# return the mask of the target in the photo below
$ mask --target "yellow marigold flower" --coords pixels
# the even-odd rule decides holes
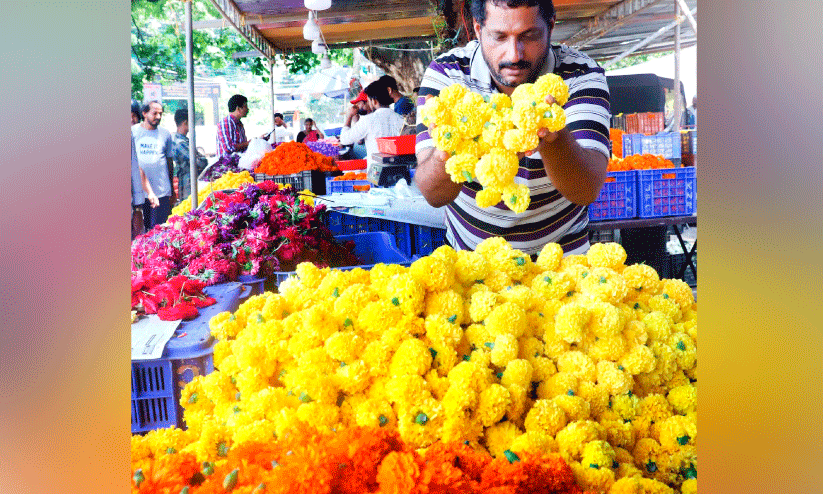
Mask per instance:
[[[667,342],[671,334],[671,328],[672,324],[670,318],[663,313],[655,311],[646,315],[643,320],[648,338],[648,344],[651,344],[655,342]]]
[[[648,305],[650,310],[660,312],[666,315],[672,325],[680,321],[682,317],[679,305],[674,301],[668,298],[666,294],[653,296],[648,299]]]
[[[626,351],[627,347],[625,338],[621,335],[616,336],[600,337],[589,349],[588,354],[595,360],[606,360],[614,362],[619,361]]]
[[[509,334],[517,338],[521,337],[525,331],[527,322],[526,312],[519,306],[510,302],[506,302],[495,307],[485,320],[485,324],[488,331],[491,336],[495,337],[502,334]]]
[[[651,372],[654,370],[656,363],[654,352],[648,346],[638,345],[631,348],[628,353],[621,358],[619,363],[629,374],[636,375]]]
[[[597,383],[605,387],[609,394],[614,395],[619,395],[627,393],[631,390],[634,383],[631,375],[624,371],[622,371],[616,363],[608,361],[600,361],[597,365]]]
[[[413,404],[398,414],[398,430],[403,440],[415,448],[422,448],[427,447],[437,440],[438,434],[442,429],[445,419],[445,415],[439,402],[429,396]]]
[[[438,96],[449,108],[453,108],[462,101],[464,97],[469,91],[464,85],[458,84],[451,84],[441,90]]]
[[[681,415],[675,415],[666,419],[662,424],[660,430],[660,443],[663,448],[668,451],[674,451],[687,445],[696,446],[697,427],[696,423]]]
[[[469,139],[463,140],[456,150],[456,154],[463,154],[472,156],[478,159],[488,152],[492,148],[482,139],[482,135]]]
[[[524,337],[519,340],[519,347],[518,358],[529,360],[532,364],[543,355],[543,344],[537,337],[531,336],[533,337]]]
[[[428,256],[419,259],[412,263],[409,269],[409,273],[415,282],[426,289],[432,291],[439,291],[448,289],[454,282],[454,266],[445,261],[434,256]]]
[[[472,345],[477,348],[488,347],[487,343],[491,344],[494,342],[494,338],[489,334],[485,326],[481,324],[473,324],[466,328],[464,333],[466,338],[470,345]]]
[[[555,333],[557,337],[569,343],[577,343],[582,342],[586,326],[591,316],[590,311],[584,306],[575,302],[562,306],[555,317]]]
[[[611,469],[612,465],[616,458],[616,454],[613,448],[608,442],[602,440],[590,441],[585,445],[580,463],[585,466],[596,469]]]
[[[493,457],[502,457],[505,451],[509,450],[514,441],[521,433],[521,432],[514,423],[508,421],[499,423],[487,428],[484,435],[485,445]]]
[[[615,472],[609,467],[601,467],[595,463],[587,464],[575,462],[568,463],[575,475],[575,479],[580,486],[588,492],[607,492],[615,481]],[[597,467],[591,466],[596,464]]]
[[[432,97],[427,100],[425,104],[420,110],[421,112],[422,122],[427,126],[447,124],[451,123],[452,118],[451,111],[453,107],[448,104],[439,97]]]
[[[559,244],[552,242],[545,244],[538,256],[536,263],[538,266],[548,271],[555,271],[559,268],[563,253],[562,247]]]
[[[452,113],[452,123],[458,130],[465,139],[471,139],[479,135],[482,131],[484,122],[488,120],[488,112],[483,110],[488,110],[488,107],[483,102],[480,106],[470,101],[464,101],[453,108]],[[478,93],[468,93],[467,96],[471,94],[476,94],[482,98]]]
[[[463,388],[455,386],[450,386],[446,392],[442,400],[443,411],[448,415],[454,415],[466,412],[470,412],[477,406],[479,398],[479,392],[472,388]]]
[[[498,148],[494,148],[478,161],[475,167],[475,172],[478,182],[485,187],[501,188],[512,182],[518,170],[519,165],[519,161],[515,152],[510,151]],[[437,127],[436,131],[441,128]]]
[[[592,244],[586,255],[588,262],[591,267],[602,267],[617,270],[624,264],[627,257],[626,251],[620,244],[612,242],[606,243],[598,243]]]
[[[517,86],[510,96],[513,105],[519,101],[528,102],[534,102],[542,98],[536,93],[535,89],[534,84],[530,83],[524,83]]]
[[[339,368],[335,372],[337,386],[344,392],[351,395],[365,391],[371,382],[369,370],[363,360],[358,360],[350,363],[341,363]]]
[[[150,454],[157,458],[166,454],[169,449],[180,451],[195,439],[190,432],[174,427],[155,429],[148,432],[145,437],[145,445],[150,449]]]
[[[200,385],[206,398],[217,404],[235,401],[237,390],[232,382],[231,377],[219,371],[214,371],[204,376],[200,383]]]
[[[659,457],[663,451],[660,444],[655,440],[651,438],[643,438],[638,440],[633,451],[635,465],[646,475],[650,475],[654,473],[658,470]]]
[[[648,335],[646,331],[645,325],[642,321],[632,320],[627,323],[623,331],[623,335],[626,340],[628,346],[645,345],[648,340]]]
[[[453,347],[458,344],[463,336],[463,330],[457,322],[456,315],[447,317],[439,315],[430,316],[425,319],[425,327],[426,335],[430,341],[444,347]]]
[[[280,294],[270,294],[265,303],[261,311],[262,316],[268,321],[280,320],[287,316],[290,311],[286,301]]]
[[[268,370],[265,372],[259,368],[255,367],[249,367],[243,369],[237,374],[235,378],[237,389],[240,392],[241,396],[250,396],[268,387],[269,385],[269,377],[267,374]]]
[[[686,370],[691,369],[695,365],[697,360],[696,351],[696,346],[690,337],[684,333],[675,333],[670,336],[669,344],[675,356],[679,368]]]
[[[369,303],[378,300],[378,294],[370,287],[360,283],[355,283],[337,292],[339,296],[334,301],[334,314],[340,323],[345,323],[346,318],[354,319],[351,317],[359,312]],[[352,326],[351,321],[346,327]]]
[[[408,338],[402,342],[391,360],[389,371],[391,376],[413,375],[415,374],[421,376],[428,372],[432,361],[432,356],[428,348],[424,342],[416,338]]]
[[[396,275],[405,273],[408,269],[406,267],[395,264],[388,264],[378,263],[367,272],[369,276],[371,286],[376,290],[386,285],[390,279]]]
[[[549,73],[543,75],[536,80],[533,87],[534,92],[539,96],[543,96],[544,100],[546,95],[552,95],[558,105],[564,106],[568,100],[569,94],[568,87],[561,77],[553,73]]]
[[[257,421],[237,427],[233,429],[232,442],[235,447],[246,443],[268,443],[272,441],[275,433],[275,423],[265,420],[257,420]]]
[[[501,189],[501,196],[506,206],[514,212],[520,214],[526,211],[530,203],[530,190],[527,185],[511,183]]]
[[[542,300],[559,300],[567,296],[570,291],[574,289],[574,279],[566,273],[562,272],[546,271],[533,279],[531,287]]]
[[[622,276],[613,270],[608,268],[592,268],[588,275],[581,283],[581,290],[589,296],[595,299],[608,302],[614,304],[618,303],[626,297],[628,290],[626,283]]]
[[[481,241],[476,247],[474,251],[490,260],[497,251],[511,251],[512,248],[508,242],[502,237],[498,237],[490,237]]]
[[[551,359],[546,357],[541,357],[530,359],[530,361],[534,369],[533,378],[535,381],[542,382],[548,379],[557,372],[555,365]]]
[[[482,256],[473,251],[461,250],[457,252],[457,259],[454,265],[454,269],[456,280],[465,285],[473,284],[485,278],[489,270],[489,262]]]
[[[150,446],[148,440],[146,440],[146,436],[142,436],[137,434],[131,436],[131,458],[132,464],[139,461],[151,458],[153,454]]]
[[[533,373],[533,367],[529,361],[522,359],[515,359],[508,362],[501,378],[501,384],[507,388],[509,388],[513,385],[517,385],[530,390]]]
[[[504,93],[495,93],[490,96],[489,104],[492,110],[499,112],[509,109],[513,105],[510,97]]]
[[[571,254],[562,258],[560,264],[559,270],[562,271],[566,270],[569,266],[578,265],[589,266],[587,257],[583,254]]]
[[[445,162],[445,170],[450,176],[451,180],[455,183],[461,183],[474,180],[475,166],[478,162],[478,158],[476,155],[463,152],[464,153],[459,152],[451,157]]]
[[[573,374],[566,372],[558,372],[550,377],[548,381],[541,382],[537,391],[539,399],[549,399],[559,395],[569,394],[573,395],[578,393],[579,379]]]
[[[631,449],[634,445],[634,436],[633,429],[630,423],[625,422],[617,413],[612,410],[605,410],[599,417],[599,423],[606,430],[608,443],[615,447],[617,451],[623,448]],[[626,462],[625,459],[621,461],[619,455],[616,460],[619,462]],[[629,462],[633,462],[630,453],[626,452],[629,456]]]
[[[268,292],[263,294],[257,295],[251,297],[241,304],[235,314],[236,318],[238,319],[241,326],[245,326],[248,316],[257,312],[260,312],[264,306],[269,296]]]
[[[216,343],[213,348],[213,362],[215,366],[219,368],[220,363],[224,360],[227,356],[232,354],[232,349],[231,342],[226,340],[221,340]]]
[[[547,105],[543,104],[538,106],[541,118],[538,124],[538,128],[545,128],[552,132],[557,132],[565,127],[566,119],[565,111],[558,104]]]
[[[506,131],[503,136],[503,144],[506,149],[515,153],[530,152],[536,149],[539,144],[539,138],[536,133],[536,121],[533,129],[526,130],[519,126],[515,129],[511,129]],[[521,117],[526,118],[528,116],[522,116],[522,111],[518,114],[514,114],[513,119],[516,125]],[[526,111],[534,110],[529,104]]]
[[[545,453],[550,453],[558,451],[557,443],[552,436],[543,431],[527,431],[514,440],[509,449],[513,452],[517,453],[524,452],[533,452],[537,451]]]
[[[491,384],[479,394],[478,407],[477,406],[476,416],[483,426],[489,427],[500,421],[505,415],[506,411],[511,403],[511,399],[509,391],[503,386],[499,384]]]
[[[199,461],[213,461],[225,457],[231,446],[231,434],[226,426],[213,420],[206,420],[202,426],[201,433],[197,441],[192,444],[192,451],[197,457]]]
[[[595,363],[588,355],[580,351],[567,351],[559,356],[557,362],[557,367],[560,372],[569,373],[576,376],[582,380],[593,382],[595,381],[597,374]]]
[[[674,376],[664,384],[664,389],[669,390],[683,385],[687,385],[691,383],[690,379],[683,370],[677,370],[674,374]]]
[[[602,426],[596,422],[588,420],[571,422],[556,434],[556,438],[559,448],[560,453],[567,461],[572,460],[579,461],[582,456],[583,450],[586,444],[591,441],[602,440],[606,440],[606,433]]]
[[[330,270],[327,268],[319,268],[311,262],[304,262],[297,265],[295,271],[301,282],[304,286],[311,288],[317,288]]]
[[[221,362],[219,368],[220,371],[225,374],[231,376],[237,375],[241,369],[237,363],[237,357],[233,354],[225,357]]]
[[[506,132],[513,129],[514,125],[508,116],[509,115],[497,114],[488,121],[484,123],[482,132],[481,133],[481,140],[491,149],[504,147],[504,137]]]
[[[328,429],[335,428],[339,422],[339,408],[333,404],[325,404],[314,402],[301,404],[297,409],[297,418],[302,421],[319,429],[328,428]]]
[[[383,333],[384,329],[394,327],[399,323],[403,316],[403,311],[389,300],[381,300],[367,303],[359,313],[353,314],[349,316],[353,323],[356,330],[360,331],[368,339],[373,339]],[[345,320],[343,326],[347,326]]]
[[[338,332],[328,337],[325,342],[324,347],[329,356],[333,359],[348,363],[356,359],[362,352],[365,347],[365,341],[354,333],[348,332]]]
[[[403,312],[409,315],[416,315],[422,312],[425,293],[424,287],[410,274],[401,274],[395,276],[390,280],[383,293],[381,298],[390,302],[397,307],[401,308]]]
[[[461,135],[459,129],[455,126],[445,124],[436,126],[431,132],[431,135],[435,142],[436,147],[441,150],[448,152],[455,152],[462,142]]]
[[[576,395],[586,401],[589,405],[591,417],[598,418],[602,413],[608,409],[609,405],[610,396],[605,387],[587,381],[579,383],[578,390]]]
[[[448,378],[452,386],[456,386],[466,388],[473,388],[482,392],[491,382],[491,369],[486,366],[479,365],[477,361],[462,361],[448,372]]]
[[[222,312],[210,318],[209,325],[211,334],[218,340],[230,340],[236,337],[245,324],[245,321],[242,322],[238,321],[236,316],[230,312]]]
[[[591,419],[591,407],[588,401],[580,396],[565,394],[560,394],[551,399],[552,401],[562,409],[566,415],[568,421],[571,422]]]
[[[450,289],[440,291],[432,291],[428,293],[425,298],[425,305],[424,314],[427,318],[430,316],[440,316],[454,323],[459,324],[463,322],[464,316],[464,303],[463,299],[458,293]]]
[[[696,411],[697,402],[696,399],[697,391],[696,386],[689,384],[673,388],[668,393],[667,398],[673,409],[680,414],[684,414]]]
[[[662,293],[669,297],[672,300],[679,304],[681,310],[686,311],[694,302],[694,296],[691,288],[688,284],[681,280],[675,279],[667,279],[662,281]]]
[[[655,296],[659,291],[661,287],[661,283],[657,272],[651,267],[644,264],[633,264],[623,269],[622,274],[628,286],[630,294],[630,298],[634,298],[634,294],[642,291]]]
[[[585,305],[591,311],[591,318],[589,324],[589,329],[593,335],[600,338],[620,335],[622,331],[620,312],[615,306],[606,302],[594,301]]]
[[[552,400],[542,399],[538,399],[527,413],[524,424],[527,431],[531,431],[544,432],[549,435],[554,436],[567,425],[567,419],[566,412],[556,403]]]
[[[501,334],[497,336],[492,344],[491,355],[491,362],[498,367],[506,367],[508,363],[517,358],[519,350],[517,338],[509,334]]]

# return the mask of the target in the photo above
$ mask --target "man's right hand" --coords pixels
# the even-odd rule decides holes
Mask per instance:
[[[450,156],[447,152],[433,148],[428,148],[420,151],[417,156],[418,164],[414,179],[428,203],[434,207],[442,207],[454,201],[460,192],[462,185],[454,182],[445,170],[445,163]]]
[[[158,198],[155,194],[151,193],[149,194],[148,194],[147,198],[152,208],[155,208],[159,206],[159,200]]]

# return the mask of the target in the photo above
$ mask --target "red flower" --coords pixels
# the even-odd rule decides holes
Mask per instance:
[[[183,320],[190,320],[195,318],[198,316],[199,312],[195,306],[191,304],[183,303],[170,308],[166,307],[158,309],[157,313],[159,318],[164,321]]]

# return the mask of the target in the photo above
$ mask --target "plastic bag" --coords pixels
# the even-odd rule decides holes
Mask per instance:
[[[251,140],[247,149],[240,158],[238,165],[241,168],[253,172],[256,167],[260,164],[264,155],[268,152],[272,151],[271,145],[266,141],[260,138],[255,138]]]

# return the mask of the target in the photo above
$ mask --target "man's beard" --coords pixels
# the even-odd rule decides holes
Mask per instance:
[[[548,50],[539,58],[540,63],[534,66],[529,62],[522,60],[516,63],[501,62],[496,69],[490,62],[481,44],[481,53],[490,71],[492,77],[497,84],[503,86],[512,88],[524,83],[534,83],[537,79],[546,61]],[[526,79],[523,83],[511,83],[507,82],[501,72],[505,68],[517,68],[526,70],[531,69]]]

